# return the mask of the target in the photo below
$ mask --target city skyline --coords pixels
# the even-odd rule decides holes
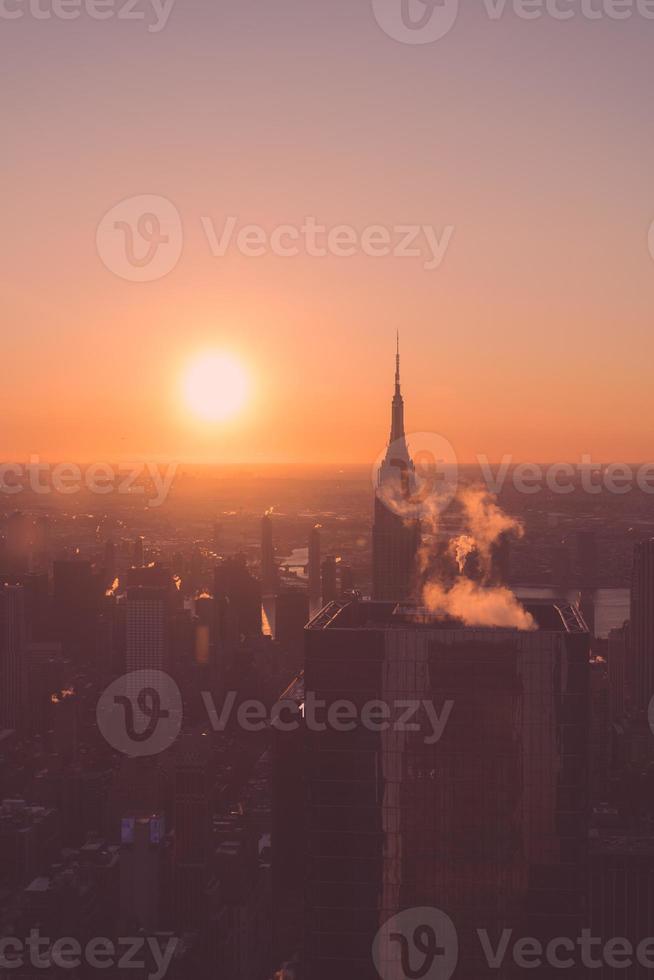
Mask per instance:
[[[517,980],[528,975],[640,979],[654,971],[654,388],[653,384],[654,213],[651,89],[654,0],[274,0],[0,0],[3,144],[0,273],[5,335],[0,412],[0,979],[229,980]]]

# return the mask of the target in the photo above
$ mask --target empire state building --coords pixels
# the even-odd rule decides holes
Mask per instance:
[[[392,402],[392,416],[390,438],[386,454],[378,471],[374,507],[374,518],[372,544],[373,558],[373,599],[380,601],[402,601],[412,596],[416,568],[416,557],[420,533],[418,521],[412,513],[410,502],[415,480],[414,465],[407,445],[404,427],[404,402],[401,394],[399,340],[398,336],[396,359],[395,390]]]

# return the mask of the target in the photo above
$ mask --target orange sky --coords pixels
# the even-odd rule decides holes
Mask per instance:
[[[654,267],[646,239],[654,213],[651,72],[654,23],[489,21],[467,9],[449,37],[421,48],[398,44],[378,29],[368,3],[307,5],[298,0],[220,6],[196,1],[177,5],[165,30],[153,36],[136,23],[13,21],[3,25],[0,55],[11,83],[0,94],[9,144],[2,156],[3,226],[0,255],[4,326],[1,455],[86,459],[138,455],[213,461],[365,461],[374,460],[388,436],[395,328],[401,329],[407,429],[441,432],[462,460],[511,454],[519,460],[651,458]],[[415,258],[245,256],[232,248],[223,259],[212,256],[200,219],[210,217],[220,229],[227,215],[271,229],[280,224],[300,225],[307,214],[328,225],[453,225],[454,233],[441,267],[428,272]],[[164,278],[150,283],[126,282],[104,267],[96,249],[97,223],[116,202],[141,194],[164,195],[181,213],[185,241],[178,265]],[[198,350],[231,350],[252,374],[255,396],[241,417],[223,425],[200,423],[184,411],[179,394],[180,374]]]

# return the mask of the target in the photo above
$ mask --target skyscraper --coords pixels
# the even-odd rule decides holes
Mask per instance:
[[[327,556],[322,563],[321,573],[322,581],[322,602],[323,606],[337,598],[337,568],[335,556]]]
[[[336,730],[308,726],[306,745],[307,868],[304,948],[311,980],[373,980],[379,976],[370,955],[376,933],[390,918],[406,909],[437,907],[453,919],[459,935],[459,977],[506,977],[483,960],[476,931],[482,924],[495,937],[507,928],[544,939],[578,935],[582,924],[586,827],[588,748],[589,636],[576,608],[564,602],[531,602],[526,605],[538,627],[532,631],[509,628],[470,628],[454,620],[440,619],[413,605],[339,600],[314,619],[306,630],[305,687],[316,705],[326,705],[317,720],[328,718],[333,705],[350,702],[358,708],[355,724]],[[386,977],[400,977],[398,946],[383,951]],[[417,707],[410,731],[398,721],[409,704]],[[442,721],[439,733],[423,713],[429,705]],[[375,722],[363,722],[366,705],[375,705]]]
[[[416,565],[416,556],[419,540],[419,524],[413,516],[402,513],[403,503],[410,497],[414,471],[414,465],[407,446],[404,425],[404,404],[401,392],[399,341],[399,336],[396,357],[395,389],[392,405],[391,431],[387,452],[378,473],[374,504],[374,519],[372,539],[373,565],[373,599],[387,601],[398,601],[410,597],[413,588]]]
[[[21,711],[22,683],[25,666],[24,661],[26,637],[25,623],[24,590],[22,586],[6,585],[0,587],[0,729],[16,729],[20,723]]]
[[[274,593],[277,585],[277,569],[275,561],[275,555],[273,539],[273,527],[272,516],[270,512],[266,512],[262,518],[261,527],[261,569],[262,589],[263,595],[270,595]]]
[[[635,708],[646,709],[654,693],[654,538],[639,543],[635,546],[631,588],[631,606],[630,617],[631,625],[630,640],[631,644],[630,657],[632,692]]]
[[[161,926],[163,900],[165,892],[165,862],[169,853],[165,836],[165,820],[162,814],[150,814],[146,816],[125,816],[121,821],[120,880],[120,921],[126,928],[150,930],[155,930]]]
[[[170,613],[168,592],[164,589],[139,586],[127,590],[126,635],[126,659],[128,672],[143,670],[165,670],[168,662]]]
[[[320,525],[315,525],[310,531],[308,543],[308,590],[309,596],[312,606],[320,600],[321,592],[321,544]]]
[[[174,899],[176,920],[182,928],[196,928],[202,922],[204,895],[209,873],[209,853],[211,822],[210,801],[211,777],[210,750],[205,739],[197,734],[184,735],[180,741],[175,759],[174,780],[174,803],[173,810],[175,831],[174,886]]]

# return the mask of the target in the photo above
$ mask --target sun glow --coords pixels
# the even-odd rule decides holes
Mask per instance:
[[[186,405],[197,416],[208,421],[223,421],[237,414],[247,402],[250,390],[250,383],[246,371],[238,360],[226,353],[214,351],[204,353],[196,357],[189,365],[183,379],[183,392]]]

